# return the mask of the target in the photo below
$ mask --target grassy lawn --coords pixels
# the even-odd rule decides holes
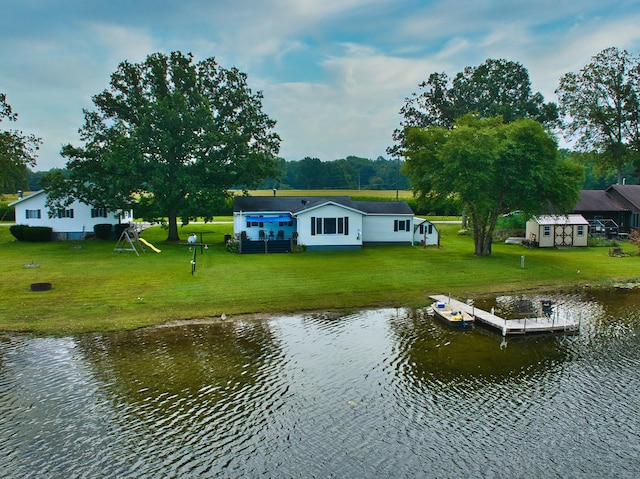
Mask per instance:
[[[474,257],[472,237],[457,235],[458,225],[440,225],[442,247],[377,246],[354,251],[259,255],[238,255],[225,251],[223,236],[232,232],[232,224],[194,224],[182,228],[180,234],[185,239],[190,231],[209,231],[204,240],[213,244],[202,256],[198,250],[196,274],[191,274],[191,254],[187,246],[164,243],[167,232],[158,226],[144,231],[142,237],[161,249],[161,253],[147,252],[138,257],[132,252],[113,252],[115,241],[28,243],[14,241],[6,225],[0,226],[0,290],[0,330],[57,335],[84,332],[129,329],[172,321],[262,313],[274,313],[310,310],[344,310],[383,306],[423,306],[429,303],[427,295],[437,293],[449,293],[463,297],[499,292],[515,292],[533,289],[573,288],[586,284],[605,286],[614,282],[640,279],[640,257],[635,255],[618,258],[608,256],[608,248],[527,249],[517,245],[494,244],[492,257]],[[54,288],[43,292],[32,292],[29,285],[36,282],[51,282]],[[636,253],[633,245],[622,245],[627,252]],[[39,268],[24,268],[30,263],[37,264]],[[521,268],[521,255],[525,257],[525,267]]]

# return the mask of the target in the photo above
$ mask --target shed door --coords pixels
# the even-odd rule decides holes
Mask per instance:
[[[555,228],[555,238],[554,242],[555,246],[573,246],[573,226],[567,225],[563,226],[558,224]]]

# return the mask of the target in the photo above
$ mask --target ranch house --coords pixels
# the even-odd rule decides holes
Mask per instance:
[[[94,235],[93,227],[97,224],[108,224],[128,223],[133,220],[133,211],[111,212],[104,207],[88,205],[76,200],[66,208],[51,212],[46,205],[46,194],[43,189],[28,196],[20,198],[8,206],[15,206],[16,224],[51,227],[53,231],[53,240],[70,240],[83,239]]]
[[[405,201],[357,201],[345,196],[307,197],[257,197],[241,196],[234,199],[234,236],[240,243],[240,253],[288,252],[296,245],[303,245],[309,250],[361,249],[363,245],[384,244],[411,245],[416,241],[414,213]],[[430,223],[421,222],[422,229],[418,228],[419,241],[425,237],[425,228],[429,229]],[[437,230],[431,224],[430,242],[433,234],[437,234]]]
[[[581,190],[580,198],[574,209],[575,213],[581,214],[589,221],[591,234],[610,237],[625,236],[633,229],[640,229],[640,185],[611,185],[604,190]]]

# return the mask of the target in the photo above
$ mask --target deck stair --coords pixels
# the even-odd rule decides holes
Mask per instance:
[[[562,314],[557,310],[549,316],[544,316],[531,318],[511,319],[502,318],[496,315],[492,312],[488,312],[461,301],[455,299],[445,295],[431,295],[430,298],[435,301],[440,301],[451,305],[452,307],[466,312],[473,316],[476,322],[484,324],[501,332],[502,336],[550,332],[574,332],[579,330],[580,324],[580,320],[575,320],[568,310]]]

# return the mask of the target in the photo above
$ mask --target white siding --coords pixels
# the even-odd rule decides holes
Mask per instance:
[[[387,243],[412,244],[413,240],[413,217],[405,215],[368,215],[363,218],[363,243]],[[399,224],[396,228],[396,222]]]
[[[77,234],[88,233],[93,233],[93,227],[97,224],[105,223],[116,224],[120,222],[118,215],[113,213],[107,213],[107,217],[91,217],[91,210],[94,208],[76,200],[65,209],[68,210],[73,210],[73,218],[69,217],[58,218],[57,215],[51,218],[49,216],[49,210],[46,206],[46,194],[39,192],[13,203],[15,207],[15,217],[16,224],[51,227],[54,233],[73,233]],[[40,210],[40,218],[31,217],[27,218],[27,211],[37,211]],[[122,222],[128,222],[133,220],[133,216],[132,212],[127,212]]]
[[[329,204],[297,214],[298,240],[298,244],[306,245],[308,248],[332,246],[341,247],[359,247],[362,245],[363,229],[362,214],[351,209],[332,204]],[[348,218],[348,234],[343,234],[336,233],[326,234],[323,230],[321,234],[314,228],[315,234],[312,234],[312,218],[316,219],[321,218]]]
[[[437,245],[438,243],[439,233],[437,228],[434,224],[427,220],[420,218],[414,218],[414,233],[413,237],[414,243],[420,244],[421,241],[424,241],[424,245]],[[423,233],[420,232],[420,226],[424,227],[423,228]]]

